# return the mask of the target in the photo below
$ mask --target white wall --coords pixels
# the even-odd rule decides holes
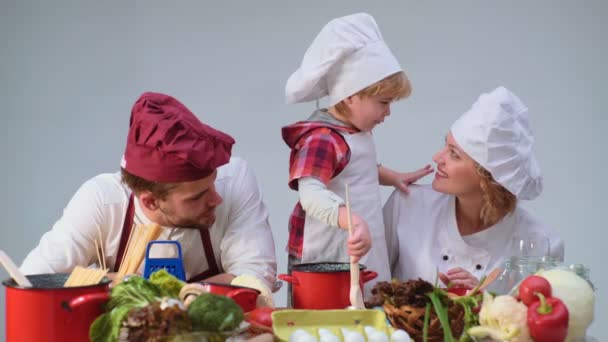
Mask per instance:
[[[236,153],[248,159],[258,174],[270,210],[281,272],[286,268],[287,219],[296,195],[287,188],[288,150],[280,138],[280,127],[306,117],[314,105],[285,106],[283,92],[286,79],[297,66],[306,48],[323,25],[333,17],[365,10],[375,16],[386,39],[414,83],[413,97],[394,106],[392,116],[375,133],[381,162],[403,170],[412,170],[427,163],[441,144],[449,124],[482,93],[502,83],[516,92],[530,108],[537,141],[536,152],[545,176],[545,193],[528,207],[546,223],[556,228],[566,240],[566,260],[587,265],[598,289],[597,316],[590,333],[601,340],[608,337],[606,309],[608,280],[603,253],[606,224],[604,219],[607,163],[602,134],[608,127],[603,102],[606,98],[608,10],[602,1],[417,2],[323,1],[312,2],[228,1],[53,1],[1,0],[0,5],[0,150],[1,154],[0,247],[19,262],[60,215],[69,198],[83,181],[101,172],[116,171],[124,145],[131,105],[140,93],[147,90],[166,92],[185,102],[203,121],[236,137]],[[276,295],[280,305],[285,303],[285,292]],[[8,276],[1,270],[0,279]]]

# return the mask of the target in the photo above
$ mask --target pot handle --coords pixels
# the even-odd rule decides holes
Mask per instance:
[[[62,305],[64,309],[71,312],[72,311],[77,310],[82,307],[94,305],[99,305],[109,301],[110,297],[110,292],[101,292],[99,293],[93,293],[82,295],[72,299],[68,302],[63,302]]]
[[[226,294],[226,297],[230,298],[240,305],[245,311],[245,308],[251,308],[247,310],[255,309],[258,295],[258,292],[254,290],[241,288],[242,289],[236,289],[231,291]]]
[[[277,277],[282,280],[292,284],[293,285],[299,285],[299,282],[296,277],[286,274],[279,274]]]
[[[363,270],[361,273],[361,277],[363,281],[363,283],[365,283],[371,280],[376,278],[378,276],[377,272],[369,270]]]
[[[246,289],[236,289],[227,293],[226,296],[230,298],[235,299],[235,301],[240,298],[258,297],[258,292],[254,290]]]

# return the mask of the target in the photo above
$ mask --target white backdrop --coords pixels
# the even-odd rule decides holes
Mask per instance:
[[[597,287],[596,321],[590,333],[601,340],[608,337],[606,299],[608,280],[603,253],[606,226],[604,218],[606,185],[604,171],[608,166],[602,135],[608,127],[603,103],[605,99],[608,52],[606,40],[608,9],[603,1],[416,2],[324,1],[289,2],[281,1],[212,1],[50,1],[0,0],[0,149],[1,155],[0,246],[19,263],[44,232],[49,229],[80,184],[97,173],[117,171],[127,131],[130,108],[139,94],[149,90],[170,93],[191,108],[202,120],[236,137],[235,153],[250,161],[260,180],[271,215],[280,273],[286,269],[287,219],[297,195],[286,187],[289,153],[280,136],[281,126],[307,117],[314,104],[284,105],[284,82],[300,61],[303,53],[321,27],[333,17],[364,11],[374,15],[387,41],[412,80],[414,90],[411,98],[394,105],[391,117],[375,132],[381,162],[397,169],[412,170],[430,162],[451,123],[477,98],[478,94],[502,84],[516,92],[530,108],[533,128],[537,139],[536,152],[545,176],[545,193],[526,207],[561,233],[566,243],[566,261],[586,264],[591,270],[591,277]],[[286,303],[284,290],[275,295],[279,305]],[[4,309],[0,324],[4,330]],[[0,302],[4,306],[4,290]]]

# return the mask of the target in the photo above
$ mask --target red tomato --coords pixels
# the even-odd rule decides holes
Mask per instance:
[[[246,320],[251,323],[261,325],[268,327],[272,327],[272,317],[271,315],[274,309],[269,307],[261,307],[253,310],[246,314]]]
[[[536,292],[541,293],[547,298],[551,297],[552,292],[550,283],[544,278],[540,276],[533,275],[529,276],[522,281],[519,287],[519,297],[523,303],[527,306],[539,300],[538,296],[535,295]]]

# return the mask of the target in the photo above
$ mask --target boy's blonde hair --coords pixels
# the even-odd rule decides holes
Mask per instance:
[[[476,164],[476,170],[481,179],[480,184],[482,192],[483,202],[480,217],[484,225],[489,227],[495,224],[507,215],[515,210],[517,202],[516,196],[509,191],[503,186],[494,180],[491,174],[480,165]]]
[[[411,85],[409,80],[404,72],[402,71],[390,75],[383,79],[365,88],[353,95],[357,95],[361,97],[381,96],[390,98],[395,101],[409,97],[411,93]],[[349,113],[348,108],[344,102],[342,100],[334,106],[338,113],[347,116]]]

